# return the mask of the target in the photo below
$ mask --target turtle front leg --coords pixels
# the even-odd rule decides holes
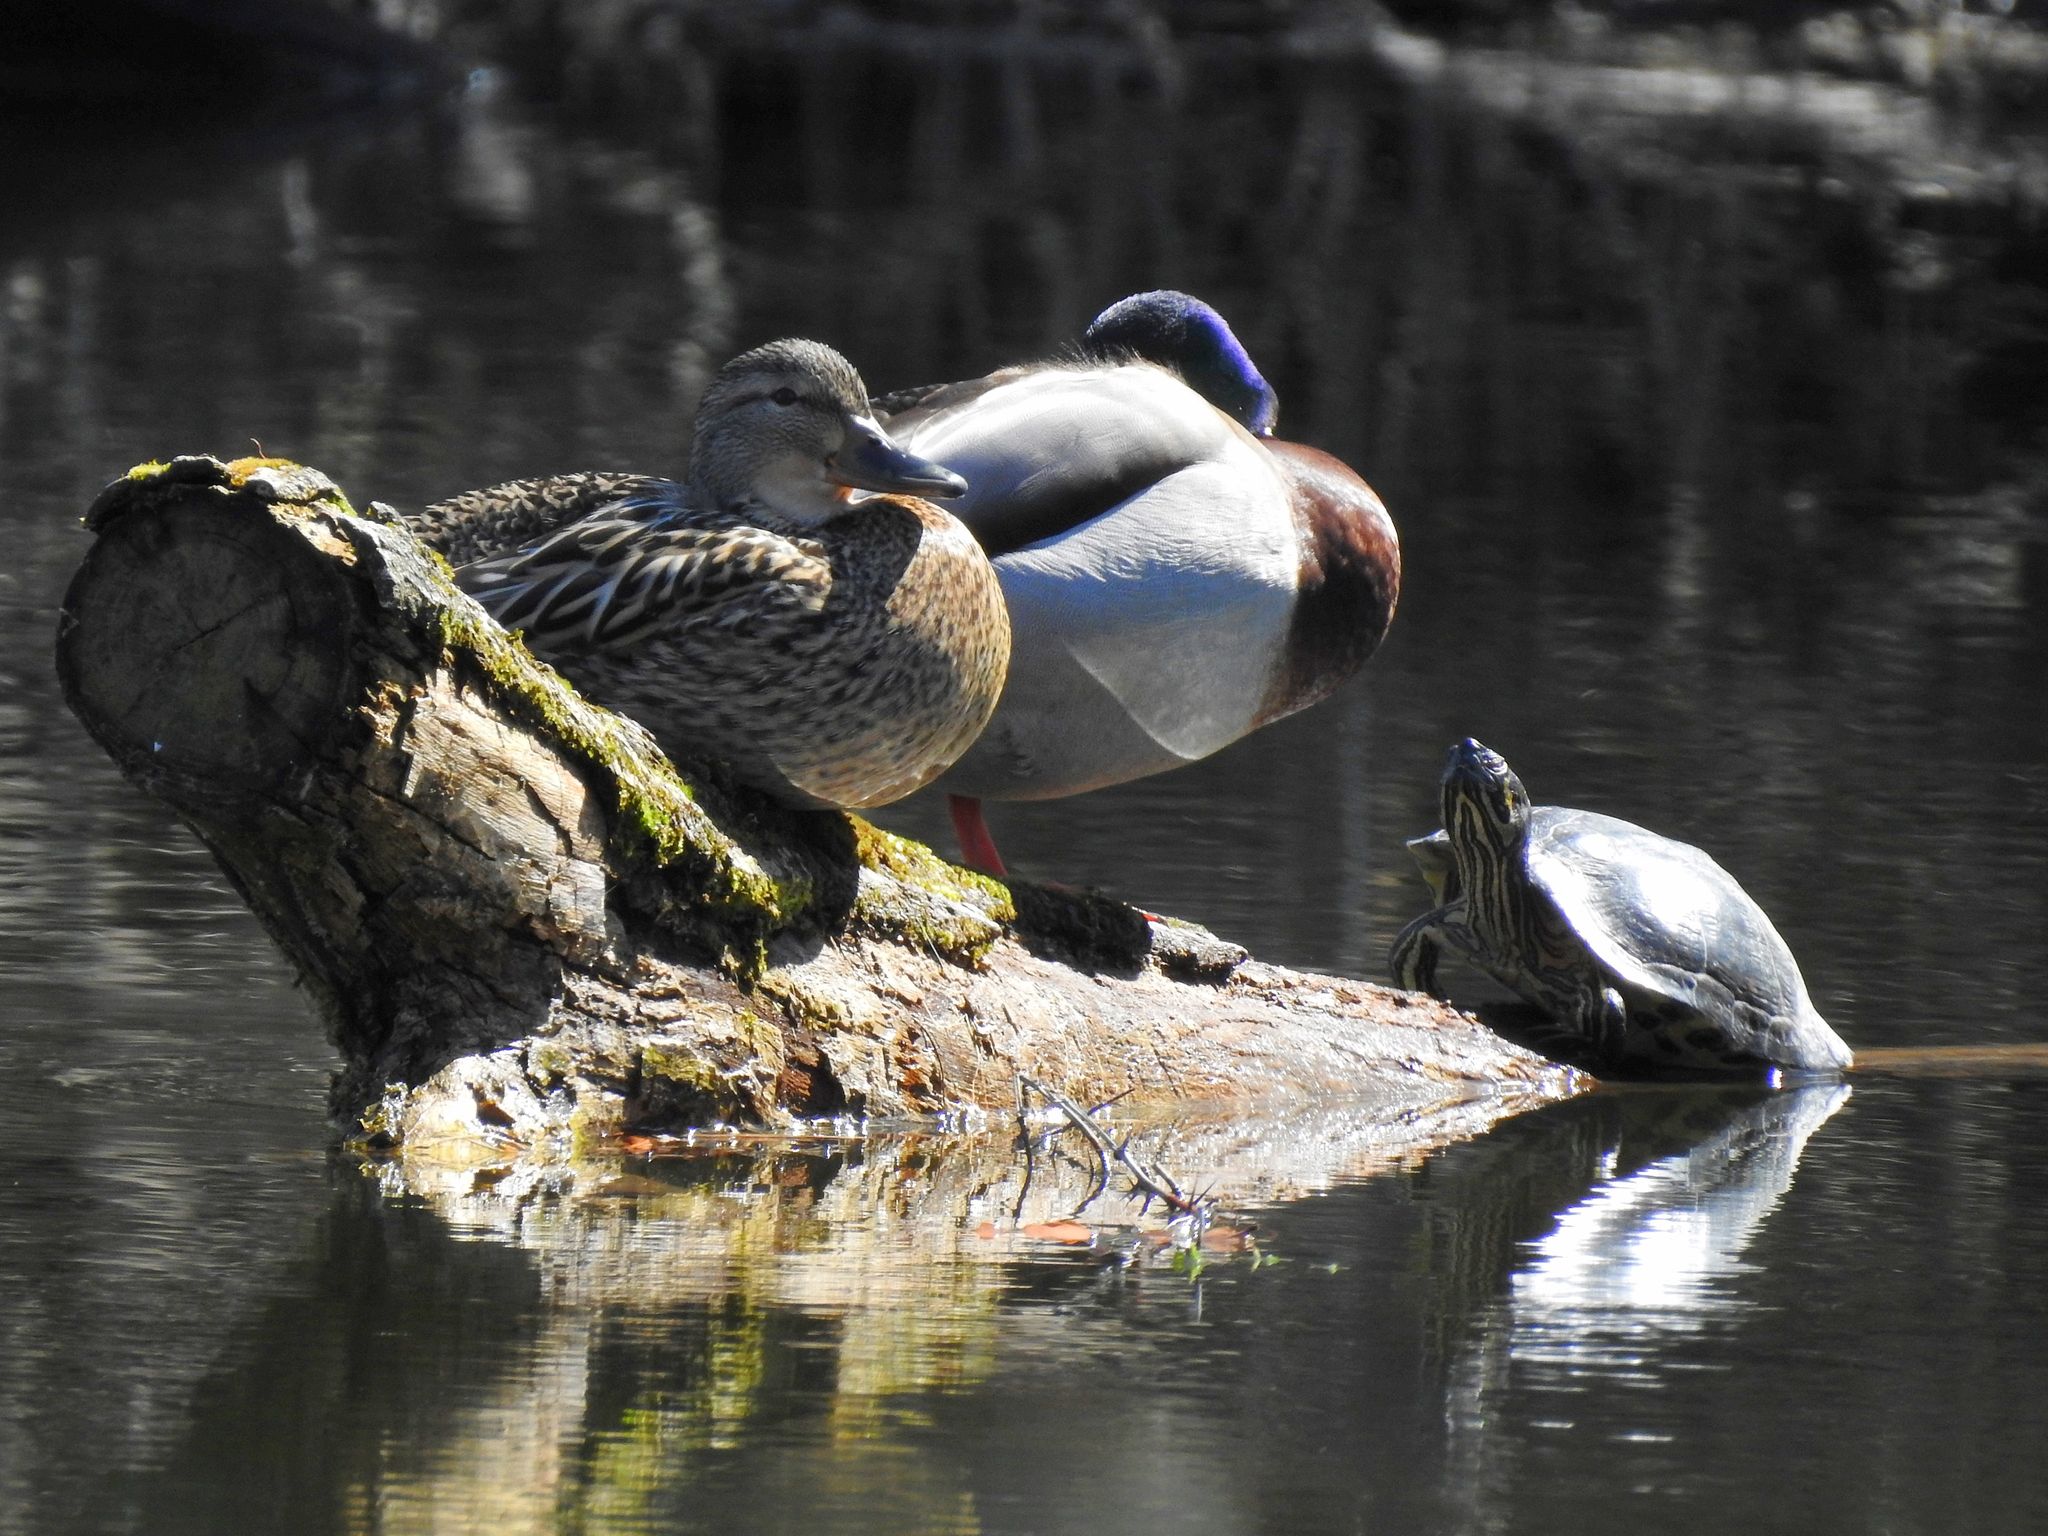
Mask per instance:
[[[1470,950],[1469,944],[1458,941],[1464,929],[1464,903],[1461,899],[1437,908],[1406,925],[1389,948],[1388,968],[1395,985],[1405,990],[1441,995],[1437,988],[1437,967],[1443,947],[1447,944],[1462,951]]]
[[[1576,1021],[1579,1032],[1590,1043],[1600,1060],[1609,1064],[1620,1063],[1626,1052],[1627,1022],[1626,1005],[1616,988],[1610,986],[1587,986],[1583,991]]]

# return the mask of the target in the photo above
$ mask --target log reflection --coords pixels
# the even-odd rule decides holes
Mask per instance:
[[[976,1474],[921,1432],[930,1415],[987,1387],[1019,1350],[1047,1352],[1058,1370],[1091,1370],[1101,1329],[1137,1307],[1135,1345],[1171,1349],[1170,1329],[1199,1303],[1199,1287],[1167,1262],[1161,1217],[1113,1194],[1086,1210],[1100,1241],[1078,1247],[1032,1235],[1036,1224],[1069,1217],[1094,1183],[1089,1165],[1041,1155],[1029,1173],[1006,1136],[730,1144],[706,1136],[688,1155],[587,1159],[571,1167],[456,1170],[422,1161],[338,1167],[335,1201],[305,1255],[231,1342],[222,1368],[197,1386],[186,1435],[161,1471],[101,1492],[108,1504],[148,1510],[152,1530],[496,1530],[640,1528],[658,1510],[754,1530],[836,1511],[862,1529],[944,1529],[972,1499]],[[1239,1212],[1411,1167],[1436,1147],[1474,1135],[1515,1106],[1505,1101],[1421,1113],[1392,1124],[1338,1107],[1279,1120],[1140,1126],[1146,1152]],[[1198,1432],[1198,1407],[1161,1401],[1161,1457],[1181,1457],[1180,1436]],[[1150,1429],[1097,1423],[1090,1432],[1118,1442]],[[1220,1254],[1224,1274],[1251,1262]],[[1071,1315],[1099,1316],[1077,1334]]]

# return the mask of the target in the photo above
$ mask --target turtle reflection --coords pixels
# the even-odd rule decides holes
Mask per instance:
[[[1571,1376],[1641,1371],[1647,1342],[1702,1329],[1715,1319],[1740,1315],[1744,1300],[1736,1280],[1752,1268],[1743,1256],[1790,1187],[1808,1140],[1851,1096],[1845,1083],[1819,1083],[1789,1091],[1757,1094],[1749,1103],[1720,1092],[1640,1092],[1624,1110],[1624,1132],[1635,1108],[1652,1119],[1712,1107],[1720,1124],[1702,1139],[1619,1170],[1635,1134],[1610,1141],[1593,1186],[1560,1211],[1550,1229],[1519,1244],[1503,1297],[1481,1314],[1451,1395],[1479,1414],[1482,1399],[1506,1389],[1510,1375]]]

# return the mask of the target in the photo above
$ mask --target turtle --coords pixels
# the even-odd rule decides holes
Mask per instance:
[[[1522,782],[1500,755],[1468,737],[1450,748],[1440,782],[1443,829],[1407,844],[1440,905],[1403,928],[1389,951],[1389,969],[1398,986],[1434,992],[1440,950],[1450,948],[1540,1008],[1603,1068],[1727,1072],[1840,1072],[1852,1066],[1852,1052],[1814,1007],[1791,951],[1763,910],[1707,852],[1616,817],[1565,807],[1532,805]]]

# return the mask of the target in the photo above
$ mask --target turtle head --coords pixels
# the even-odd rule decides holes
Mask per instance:
[[[1132,356],[1173,370],[1194,390],[1257,436],[1270,437],[1277,426],[1278,399],[1222,315],[1205,302],[1175,290],[1156,290],[1124,298],[1102,311],[1086,329],[1081,349],[1091,357]]]
[[[754,349],[726,363],[709,385],[698,408],[690,471],[693,488],[716,505],[728,508],[751,500],[798,521],[817,522],[843,511],[849,489],[941,498],[962,495],[967,485],[959,476],[900,447],[875,423],[864,383],[850,362],[830,347],[808,340],[781,340]]]
[[[1440,781],[1442,824],[1461,863],[1475,855],[1483,861],[1499,862],[1512,854],[1526,836],[1530,818],[1530,802],[1522,782],[1501,756],[1470,737],[1449,749]]]

